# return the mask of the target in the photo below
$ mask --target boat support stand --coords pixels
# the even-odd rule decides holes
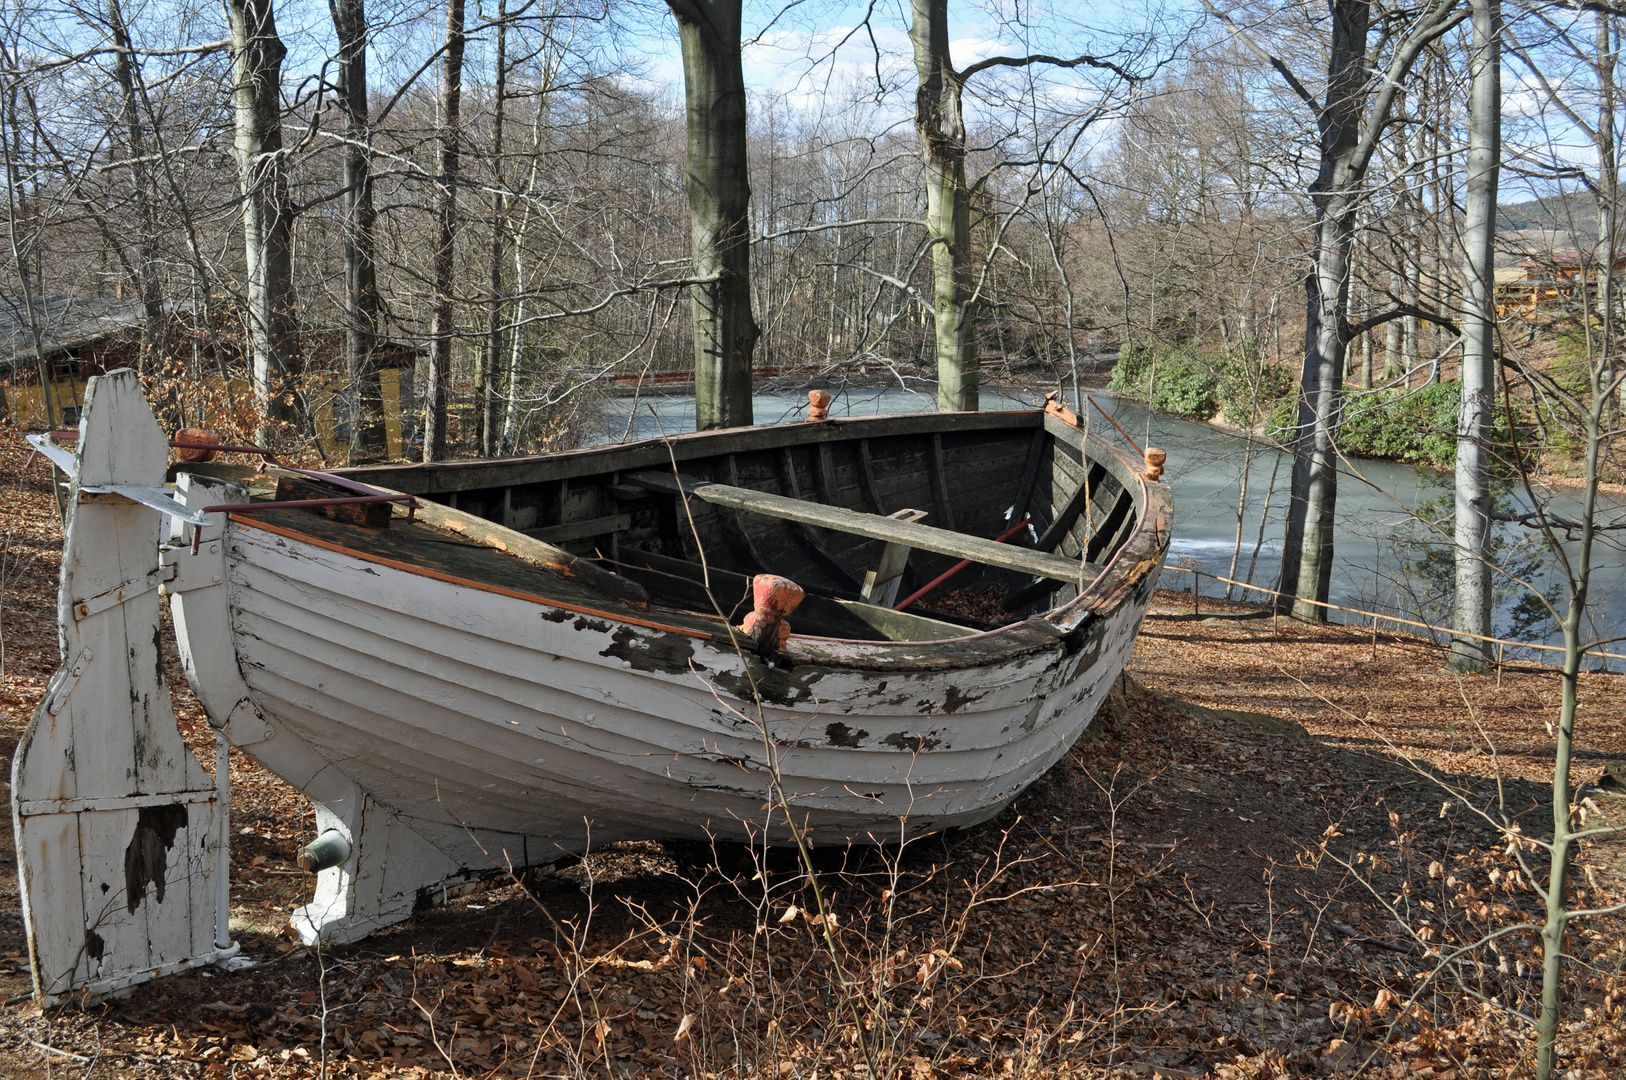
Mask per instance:
[[[211,723],[233,746],[291,783],[314,804],[320,853],[315,859],[301,853],[301,864],[316,871],[316,888],[311,902],[295,910],[288,926],[304,944],[350,942],[409,917],[418,906],[458,894],[471,887],[469,874],[363,789],[294,730],[257,709],[237,661],[227,587],[216,587],[228,576],[228,514],[209,511],[207,521],[191,539],[177,535],[163,556],[166,566],[175,566],[174,581],[167,584],[183,668]],[[175,481],[178,498],[190,508],[247,503],[249,494],[241,486],[182,472]]]

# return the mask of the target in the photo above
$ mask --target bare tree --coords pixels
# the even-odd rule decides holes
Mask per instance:
[[[1138,78],[1116,63],[1087,54],[1067,59],[1047,55],[995,56],[956,70],[951,59],[947,0],[912,0],[910,33],[918,79],[915,118],[925,175],[927,199],[925,224],[932,249],[933,284],[932,300],[938,379],[938,408],[945,411],[974,411],[978,408],[979,354],[971,270],[971,197],[966,170],[966,126],[963,113],[963,91],[969,80],[984,70],[1042,65],[1063,68],[1091,67],[1107,70],[1128,83]]]
[[[133,200],[138,223],[135,289],[144,311],[142,358],[145,367],[161,359],[167,324],[156,274],[156,232],[154,194],[149,177],[148,151],[136,89],[138,77],[133,47],[118,0],[108,0],[107,21],[114,48],[114,72],[120,93],[120,111],[125,130]]]
[[[303,367],[292,262],[294,217],[282,134],[281,67],[287,51],[276,31],[273,0],[230,0],[229,9],[235,80],[235,152],[240,171],[247,278],[247,322],[252,354],[253,387],[265,419],[304,423],[304,393],[298,383]]]
[[[463,59],[466,45],[464,0],[448,0],[440,104],[440,136],[437,161],[431,343],[424,435],[423,461],[443,460],[447,455],[447,428],[455,313],[454,289],[457,195],[460,167],[460,132]]]
[[[341,402],[349,430],[349,459],[352,463],[378,459],[385,451],[382,393],[375,355],[383,324],[375,261],[376,210],[374,205],[366,52],[369,39],[365,0],[330,0],[330,10],[338,42],[338,104],[344,123],[343,168],[346,389]]]
[[[1373,41],[1373,6],[1369,0],[1332,0],[1327,27],[1327,71],[1323,95],[1318,98],[1281,58],[1245,33],[1241,38],[1278,72],[1315,117],[1319,138],[1318,169],[1308,191],[1315,210],[1314,247],[1306,279],[1305,343],[1293,447],[1294,465],[1282,560],[1279,606],[1300,618],[1326,622],[1327,609],[1312,602],[1328,600],[1333,560],[1337,470],[1336,437],[1341,420],[1346,346],[1354,335],[1348,319],[1351,251],[1357,214],[1368,170],[1399,93],[1424,47],[1462,20],[1453,0],[1434,0],[1421,10],[1384,10]],[[1210,11],[1229,24],[1231,20],[1204,1]]]
[[[685,183],[690,209],[692,273],[704,283],[691,286],[697,429],[702,430],[752,424],[752,359],[759,333],[751,302],[747,105],[741,54],[741,0],[666,0],[679,25],[685,76],[687,143]]]
[[[26,228],[26,193],[22,138],[27,126],[19,109],[26,99],[17,76],[13,75],[0,90],[0,148],[4,155],[8,239],[13,270],[18,280],[21,309],[18,322],[28,326],[48,427],[55,428],[62,424],[62,410],[51,375],[51,366],[45,354],[40,318],[41,313],[34,285],[38,260],[37,244],[40,230]],[[16,42],[14,38],[0,44],[0,63],[14,71],[18,67]]]
[[[963,77],[951,65],[947,0],[912,0],[911,36],[919,80],[915,118],[925,172],[927,202],[925,223],[932,248],[933,281],[932,312],[935,328],[939,410],[948,411],[978,409],[978,347],[970,301],[970,204],[965,165],[965,124],[962,112]]]
[[[1482,638],[1492,635],[1492,569],[1488,558],[1491,529],[1489,438],[1493,419],[1497,346],[1494,296],[1496,211],[1501,149],[1500,0],[1472,0],[1473,39],[1470,60],[1469,144],[1466,183],[1463,278],[1466,296],[1461,386],[1462,404],[1459,418],[1455,484],[1455,538],[1456,588],[1453,606],[1453,629]],[[1457,670],[1481,670],[1488,661],[1488,643],[1471,636],[1453,638],[1449,666]]]
[[[488,272],[489,286],[487,343],[482,357],[476,392],[476,405],[480,451],[483,456],[493,456],[501,441],[496,419],[497,405],[496,382],[503,351],[503,272],[505,263],[506,233],[503,160],[508,78],[508,21],[507,0],[499,0],[496,24],[491,152],[494,190]]]

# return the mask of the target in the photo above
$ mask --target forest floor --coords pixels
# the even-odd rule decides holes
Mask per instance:
[[[1529,1071],[1540,943],[1524,929],[1471,949],[1488,933],[1539,920],[1527,874],[1545,872],[1535,851],[1521,869],[1497,826],[1506,821],[1539,838],[1560,686],[1552,671],[1526,666],[1461,679],[1441,672],[1440,648],[1412,636],[1274,619],[1257,609],[1165,591],[1147,621],[1125,679],[1078,744],[988,825],[887,849],[818,850],[813,858],[836,928],[824,935],[807,873],[781,851],[759,859],[741,844],[625,844],[520,882],[502,879],[353,945],[314,951],[287,939],[281,928],[312,888],[293,856],[312,835],[312,813],[288,786],[233,753],[233,932],[257,967],[229,973],[204,970],[143,985],[123,999],[42,1012],[32,1003],[9,827],[0,837],[0,1077],[608,1076],[927,1077],[938,1075],[1516,1077]],[[46,470],[0,439],[0,758],[8,761],[58,661],[53,619],[60,540]],[[1626,1077],[1626,919],[1605,915],[1572,927],[1561,1074],[1586,1080]],[[1582,680],[1577,778],[1590,781],[1626,753],[1626,677],[1588,673]],[[1575,860],[1573,903],[1598,908],[1626,899],[1626,844],[1587,844]],[[172,659],[169,672],[185,737],[211,763],[211,736]],[[1586,790],[1590,813],[1626,820],[1626,796]]]

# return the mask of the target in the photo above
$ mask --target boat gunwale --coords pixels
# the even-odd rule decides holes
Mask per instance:
[[[1136,525],[1094,580],[1073,599],[1047,611],[1001,627],[949,638],[915,641],[885,641],[792,634],[784,654],[793,661],[834,668],[897,671],[960,670],[1013,659],[1061,645],[1094,617],[1111,615],[1134,593],[1136,585],[1160,565],[1168,543],[1168,522],[1172,501],[1166,483],[1147,483],[1136,459],[1097,436],[1038,409],[948,414],[969,429],[1042,427],[1058,440],[1066,439],[1084,458],[1107,465],[1127,491],[1131,480],[1139,484],[1141,495]],[[367,480],[385,471],[422,477],[453,470],[461,472],[585,460],[628,451],[659,450],[670,460],[729,451],[677,454],[735,436],[765,431],[782,434],[810,433],[779,445],[922,433],[939,430],[945,413],[922,413],[719,430],[514,459],[373,466],[334,471]],[[369,553],[240,513],[231,514],[233,521],[372,563],[485,592],[737,648],[740,643],[724,629],[710,631],[660,622],[611,599],[602,607],[511,589]],[[469,523],[497,532],[485,547],[536,565],[501,544],[503,534],[570,559],[569,552],[482,517],[422,498],[424,492],[405,492],[431,502],[435,515],[464,521],[451,527],[466,536]],[[500,483],[463,484],[454,490],[505,485]],[[709,622],[716,618],[685,610],[683,615]],[[506,480],[509,485],[526,482],[525,477]],[[200,475],[215,471],[205,465]]]
[[[547,473],[593,457],[626,455],[632,462],[599,472],[625,471],[670,465],[673,458],[682,461],[695,457],[749,451],[752,446],[734,446],[723,449],[699,449],[713,443],[756,442],[758,437],[772,433],[774,448],[898,435],[945,433],[944,421],[948,420],[950,429],[1030,428],[1043,426],[1045,414],[1042,408],[945,413],[933,411],[725,428],[516,457],[377,464],[332,469],[332,473],[367,483],[392,486],[415,495],[449,494],[474,488],[511,486],[516,483],[545,482],[556,477],[526,473],[539,469]],[[479,481],[443,485],[425,484],[416,491],[398,487],[403,480],[503,471],[520,470],[516,478],[480,477]],[[878,428],[875,432],[850,432],[850,428]],[[397,479],[378,479],[392,473]]]

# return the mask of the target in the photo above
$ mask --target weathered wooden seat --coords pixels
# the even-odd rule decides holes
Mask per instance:
[[[645,490],[675,495],[684,494],[709,504],[911,547],[1078,586],[1093,581],[1100,571],[1077,560],[1039,550],[1024,549],[924,524],[733,486],[647,471],[623,474],[622,481]]]

